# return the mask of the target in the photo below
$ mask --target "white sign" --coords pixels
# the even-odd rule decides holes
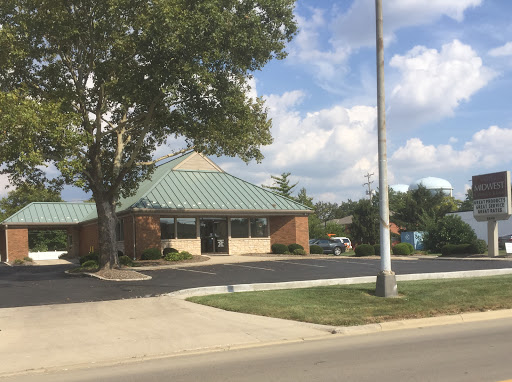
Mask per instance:
[[[512,243],[508,242],[506,242],[505,245],[506,253],[512,253]]]

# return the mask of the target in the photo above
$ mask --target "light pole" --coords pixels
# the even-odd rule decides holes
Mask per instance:
[[[390,247],[389,214],[388,186],[387,181],[387,163],[386,140],[385,105],[384,74],[384,58],[383,33],[382,0],[375,0],[376,8],[376,23],[377,67],[377,100],[378,122],[378,145],[379,179],[380,245],[381,269],[377,276],[376,291],[376,295],[380,297],[394,297],[398,295],[395,273],[391,270]]]

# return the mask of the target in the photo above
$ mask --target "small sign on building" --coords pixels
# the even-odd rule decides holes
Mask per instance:
[[[474,205],[473,215],[477,221],[485,221],[508,220],[512,213],[511,202],[510,171],[508,171],[472,176],[472,185]]]

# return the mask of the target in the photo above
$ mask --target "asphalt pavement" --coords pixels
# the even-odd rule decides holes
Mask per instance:
[[[276,283],[297,281],[348,278],[366,276],[376,276],[380,268],[380,260],[376,258],[331,257],[315,258],[261,258],[252,262],[250,257],[227,256],[210,259],[211,261],[165,269],[139,271],[152,277],[149,281],[106,281],[91,277],[66,274],[66,270],[77,266],[73,264],[40,266],[0,267],[0,308],[115,300],[157,296],[192,288],[262,283]],[[392,260],[392,269],[398,275],[512,268],[512,260],[455,260],[417,258],[417,259]]]

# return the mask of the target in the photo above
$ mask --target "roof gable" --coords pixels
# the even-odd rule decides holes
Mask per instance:
[[[78,203],[60,202],[34,202],[29,204],[3,221],[2,224],[19,224],[30,223],[53,224],[75,224],[83,221],[85,217],[96,211],[96,205],[93,203],[88,203],[82,202]]]

